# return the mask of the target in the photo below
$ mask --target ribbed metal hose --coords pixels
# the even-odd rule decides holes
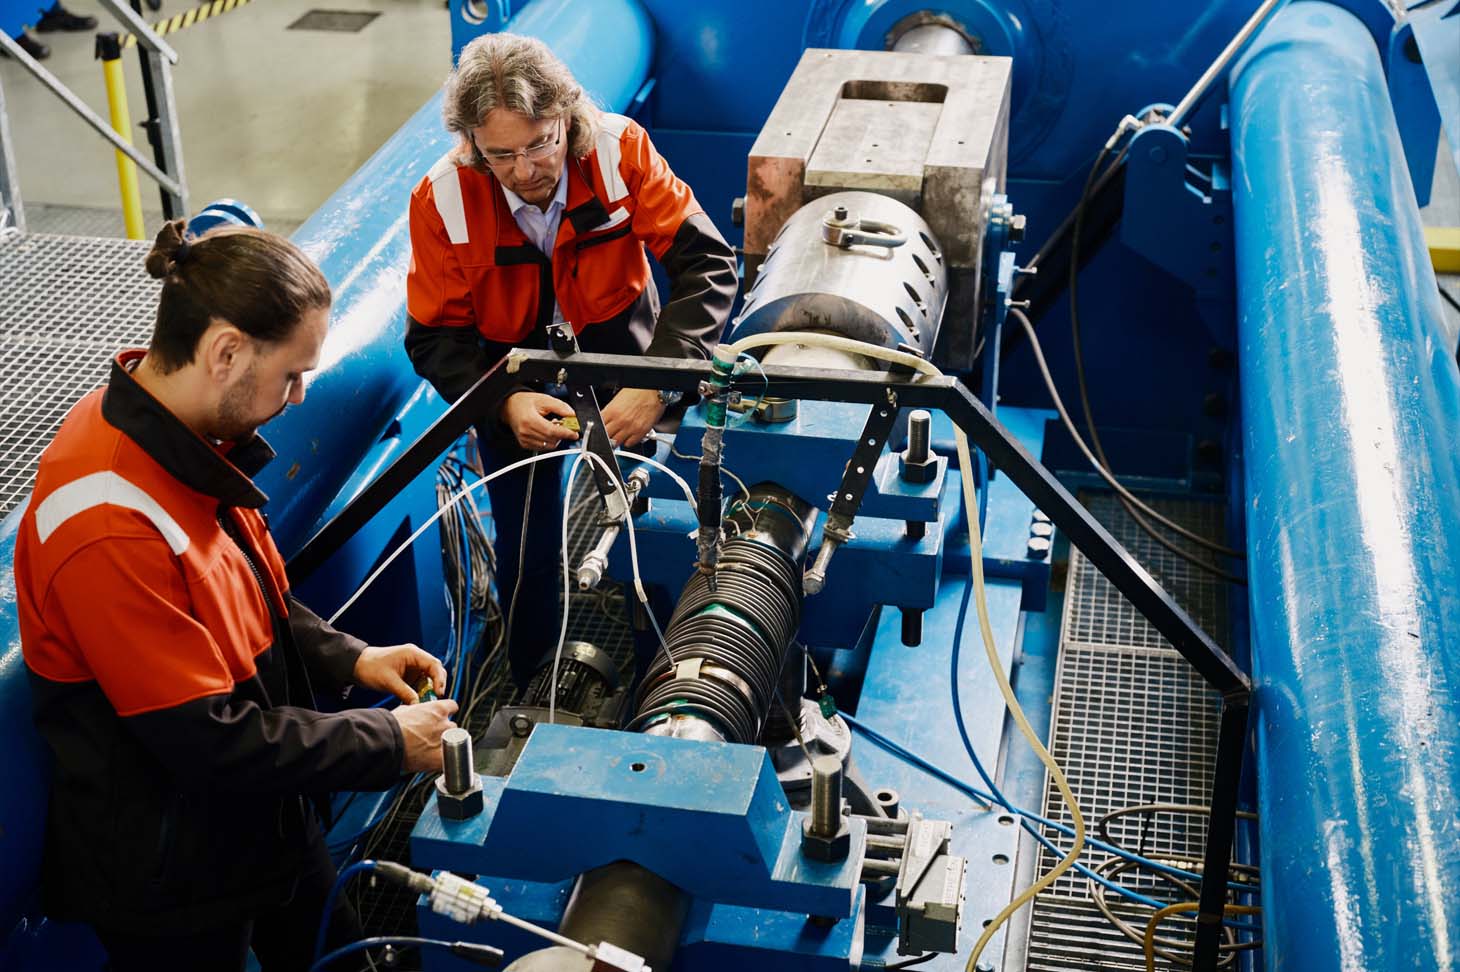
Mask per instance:
[[[755,743],[773,705],[786,649],[800,624],[802,564],[815,510],[780,487],[763,484],[754,488],[748,500],[734,507],[728,521],[739,529],[736,537],[724,543],[712,586],[705,573],[694,574],[685,586],[664,637],[668,652],[661,650],[646,673],[636,714],[627,727],[632,731],[654,732],[668,720],[689,717],[710,724],[726,742]]]

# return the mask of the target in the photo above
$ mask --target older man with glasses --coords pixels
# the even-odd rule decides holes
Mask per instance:
[[[725,326],[737,284],[735,254],[700,207],[688,186],[674,175],[639,124],[596,108],[565,66],[539,40],[495,33],[467,44],[447,81],[443,111],[446,128],[460,138],[455,149],[436,163],[412,192],[409,210],[413,254],[407,282],[408,323],[405,346],[415,368],[449,402],[459,397],[512,347],[545,347],[550,325],[569,323],[582,350],[604,353],[706,357]],[[514,679],[523,686],[556,643],[558,531],[562,513],[558,463],[534,464],[489,485],[498,541],[498,586],[507,617],[509,658]],[[541,389],[522,384],[488,406],[479,418],[478,439],[485,465],[493,469],[578,436],[557,419],[573,415],[568,404]],[[639,444],[678,401],[655,390],[613,389],[602,413],[608,437],[624,447]],[[671,291],[661,311],[645,248],[665,267]]]

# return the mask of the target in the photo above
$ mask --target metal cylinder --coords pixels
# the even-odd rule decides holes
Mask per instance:
[[[892,46],[893,51],[936,56],[965,55],[974,53],[973,45],[954,27],[939,23],[922,23],[910,27],[898,35]]]
[[[941,250],[927,223],[911,208],[889,197],[870,192],[846,191],[820,197],[806,204],[788,219],[769,249],[732,330],[735,338],[772,331],[803,330],[830,332],[892,349],[904,343],[930,353],[947,298],[947,273]],[[900,246],[834,245],[823,238],[824,222],[840,207],[847,211],[848,219],[894,226],[907,241]]]
[[[908,443],[906,457],[908,462],[927,462],[931,453],[931,414],[927,411],[920,408],[909,413],[908,426]]]
[[[1460,377],[1443,341],[1442,314],[1378,50],[1363,23],[1335,5],[1298,1],[1279,12],[1233,71],[1231,82],[1233,179],[1254,701],[1261,839],[1263,926],[1269,967],[1319,972],[1361,968],[1455,970],[1460,964],[1460,846],[1455,823],[1460,797],[1460,544],[1460,477],[1453,451],[1460,434]]]
[[[464,793],[475,784],[471,737],[467,730],[457,727],[446,730],[442,735],[441,740],[443,763],[443,771],[446,791],[455,794]]]
[[[671,968],[689,905],[689,898],[676,886],[635,863],[620,860],[580,875],[557,930],[561,935],[590,946],[605,941],[638,955],[655,971]],[[509,965],[511,972],[588,972],[595,964],[581,954],[560,946],[531,952]]]
[[[812,760],[811,823],[811,834],[821,837],[830,837],[838,834],[842,821],[842,761],[830,755],[819,755]]]
[[[517,705],[549,709],[551,703],[556,709],[582,716],[596,710],[602,702],[618,689],[621,678],[613,658],[589,642],[568,641],[557,659],[557,680],[553,680],[555,651],[545,655],[518,700]]]

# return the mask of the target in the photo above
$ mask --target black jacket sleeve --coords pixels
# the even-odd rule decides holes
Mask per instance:
[[[417,374],[429,381],[444,400],[452,404],[468,391],[476,381],[511,349],[509,345],[482,340],[474,329],[458,327],[432,327],[424,325],[408,316],[405,348]],[[503,393],[484,403],[476,422],[490,434],[496,434],[499,424],[499,410],[505,399],[516,392],[533,390],[531,386],[519,383],[508,387]]]
[[[395,717],[385,709],[359,709],[331,715],[292,706],[270,707],[259,671],[243,674],[225,659],[238,655],[231,645],[226,654],[212,630],[192,615],[192,597],[180,565],[161,535],[152,530],[148,536],[100,538],[77,551],[56,574],[46,603],[51,617],[77,647],[79,659],[127,728],[177,777],[178,786],[271,793],[316,792],[333,789],[385,788],[399,775],[405,746]],[[108,592],[105,598],[90,596],[95,589]]]
[[[367,646],[364,641],[334,628],[291,594],[288,595],[290,631],[303,659],[312,682],[316,685],[339,690],[353,684],[354,667],[360,655]]]
[[[393,785],[400,773],[405,748],[398,722],[388,709],[368,708],[328,714],[285,705],[267,710],[234,694],[203,697],[168,708],[126,717],[123,722],[164,765],[176,768],[175,781],[180,788],[285,794],[350,790],[381,790]]]
[[[708,217],[702,213],[696,213],[683,220],[661,262],[671,282],[670,294],[662,310],[646,354],[670,357],[707,357],[720,338],[730,313],[738,285],[735,253]]]

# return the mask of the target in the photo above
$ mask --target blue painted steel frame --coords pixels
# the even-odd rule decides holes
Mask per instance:
[[[806,600],[802,636],[823,645],[836,617],[850,618],[855,628],[894,591],[930,593],[921,648],[904,648],[896,612],[884,611],[876,625],[855,714],[939,764],[972,777],[974,772],[954,732],[949,684],[957,682],[970,739],[987,767],[1000,766],[1004,725],[1002,700],[989,677],[968,594],[966,527],[956,475],[946,477],[936,523],[921,542],[879,537],[877,523],[901,533],[902,520],[857,519],[859,538],[837,553],[824,594]],[[499,793],[501,809],[470,822],[441,821],[430,803],[413,836],[413,858],[419,865],[499,875],[481,880],[510,912],[552,925],[560,918],[570,884],[562,876],[619,857],[629,857],[665,874],[641,852],[625,852],[625,838],[610,821],[600,834],[601,811],[581,804],[616,790],[634,753],[671,740],[547,726],[553,745],[537,750],[539,727],[523,757],[535,756],[522,786],[534,795],[509,811],[507,793],[518,781],[487,780],[489,809]],[[737,882],[716,905],[701,899],[692,910],[676,969],[715,972],[846,969],[848,949],[856,945],[869,963],[899,960],[891,902],[870,900],[857,913],[864,927],[841,921],[837,935],[814,930],[801,915],[723,905],[723,901],[773,901],[766,895],[748,899]],[[967,796],[871,746],[858,744],[855,759],[873,786],[899,789],[908,808],[954,824],[952,852],[968,859],[967,913],[971,928],[997,911],[1010,897],[1019,833],[1003,813],[978,807]],[[696,521],[683,500],[656,498],[636,526],[643,579],[677,590],[690,571],[695,550],[688,534]],[[1024,560],[1035,507],[1005,476],[990,484],[986,563],[1008,563]],[[1010,569],[1011,579],[989,581],[989,607],[1002,665],[1014,668],[1027,597],[1023,576]],[[734,849],[744,839],[715,839],[688,815],[682,824],[662,824],[660,841],[679,844],[680,826],[694,830],[695,873],[744,868]],[[727,432],[726,462],[756,482],[794,473],[792,456],[776,447],[752,449],[765,438],[732,439]],[[537,946],[496,928],[464,929],[420,910],[422,931],[525,950]],[[999,416],[1032,453],[1039,454],[1049,413],[1004,408]],[[1010,798],[1027,807],[1039,804],[1043,778],[1033,771],[1002,781]],[[681,781],[694,801],[721,801],[736,791],[735,778],[722,774],[713,793],[699,788],[704,772]],[[864,406],[838,406],[855,410],[834,452],[838,468],[849,454]],[[554,832],[578,833],[582,846],[543,848],[531,835]],[[627,537],[619,537],[610,564],[616,576],[628,577]],[[925,965],[931,972],[955,972],[963,963],[950,954]],[[1034,560],[1029,567],[1041,595],[1047,586],[1047,562]],[[934,414],[934,442],[951,439],[951,421]],[[898,557],[930,564],[914,578],[898,565]],[[431,956],[431,970],[464,968],[448,957]],[[955,645],[961,642],[956,676],[949,668]],[[637,792],[650,806],[665,798]],[[1004,945],[1003,932],[992,945],[995,955]],[[777,435],[752,427],[747,436]],[[760,750],[717,746],[714,750]]]

